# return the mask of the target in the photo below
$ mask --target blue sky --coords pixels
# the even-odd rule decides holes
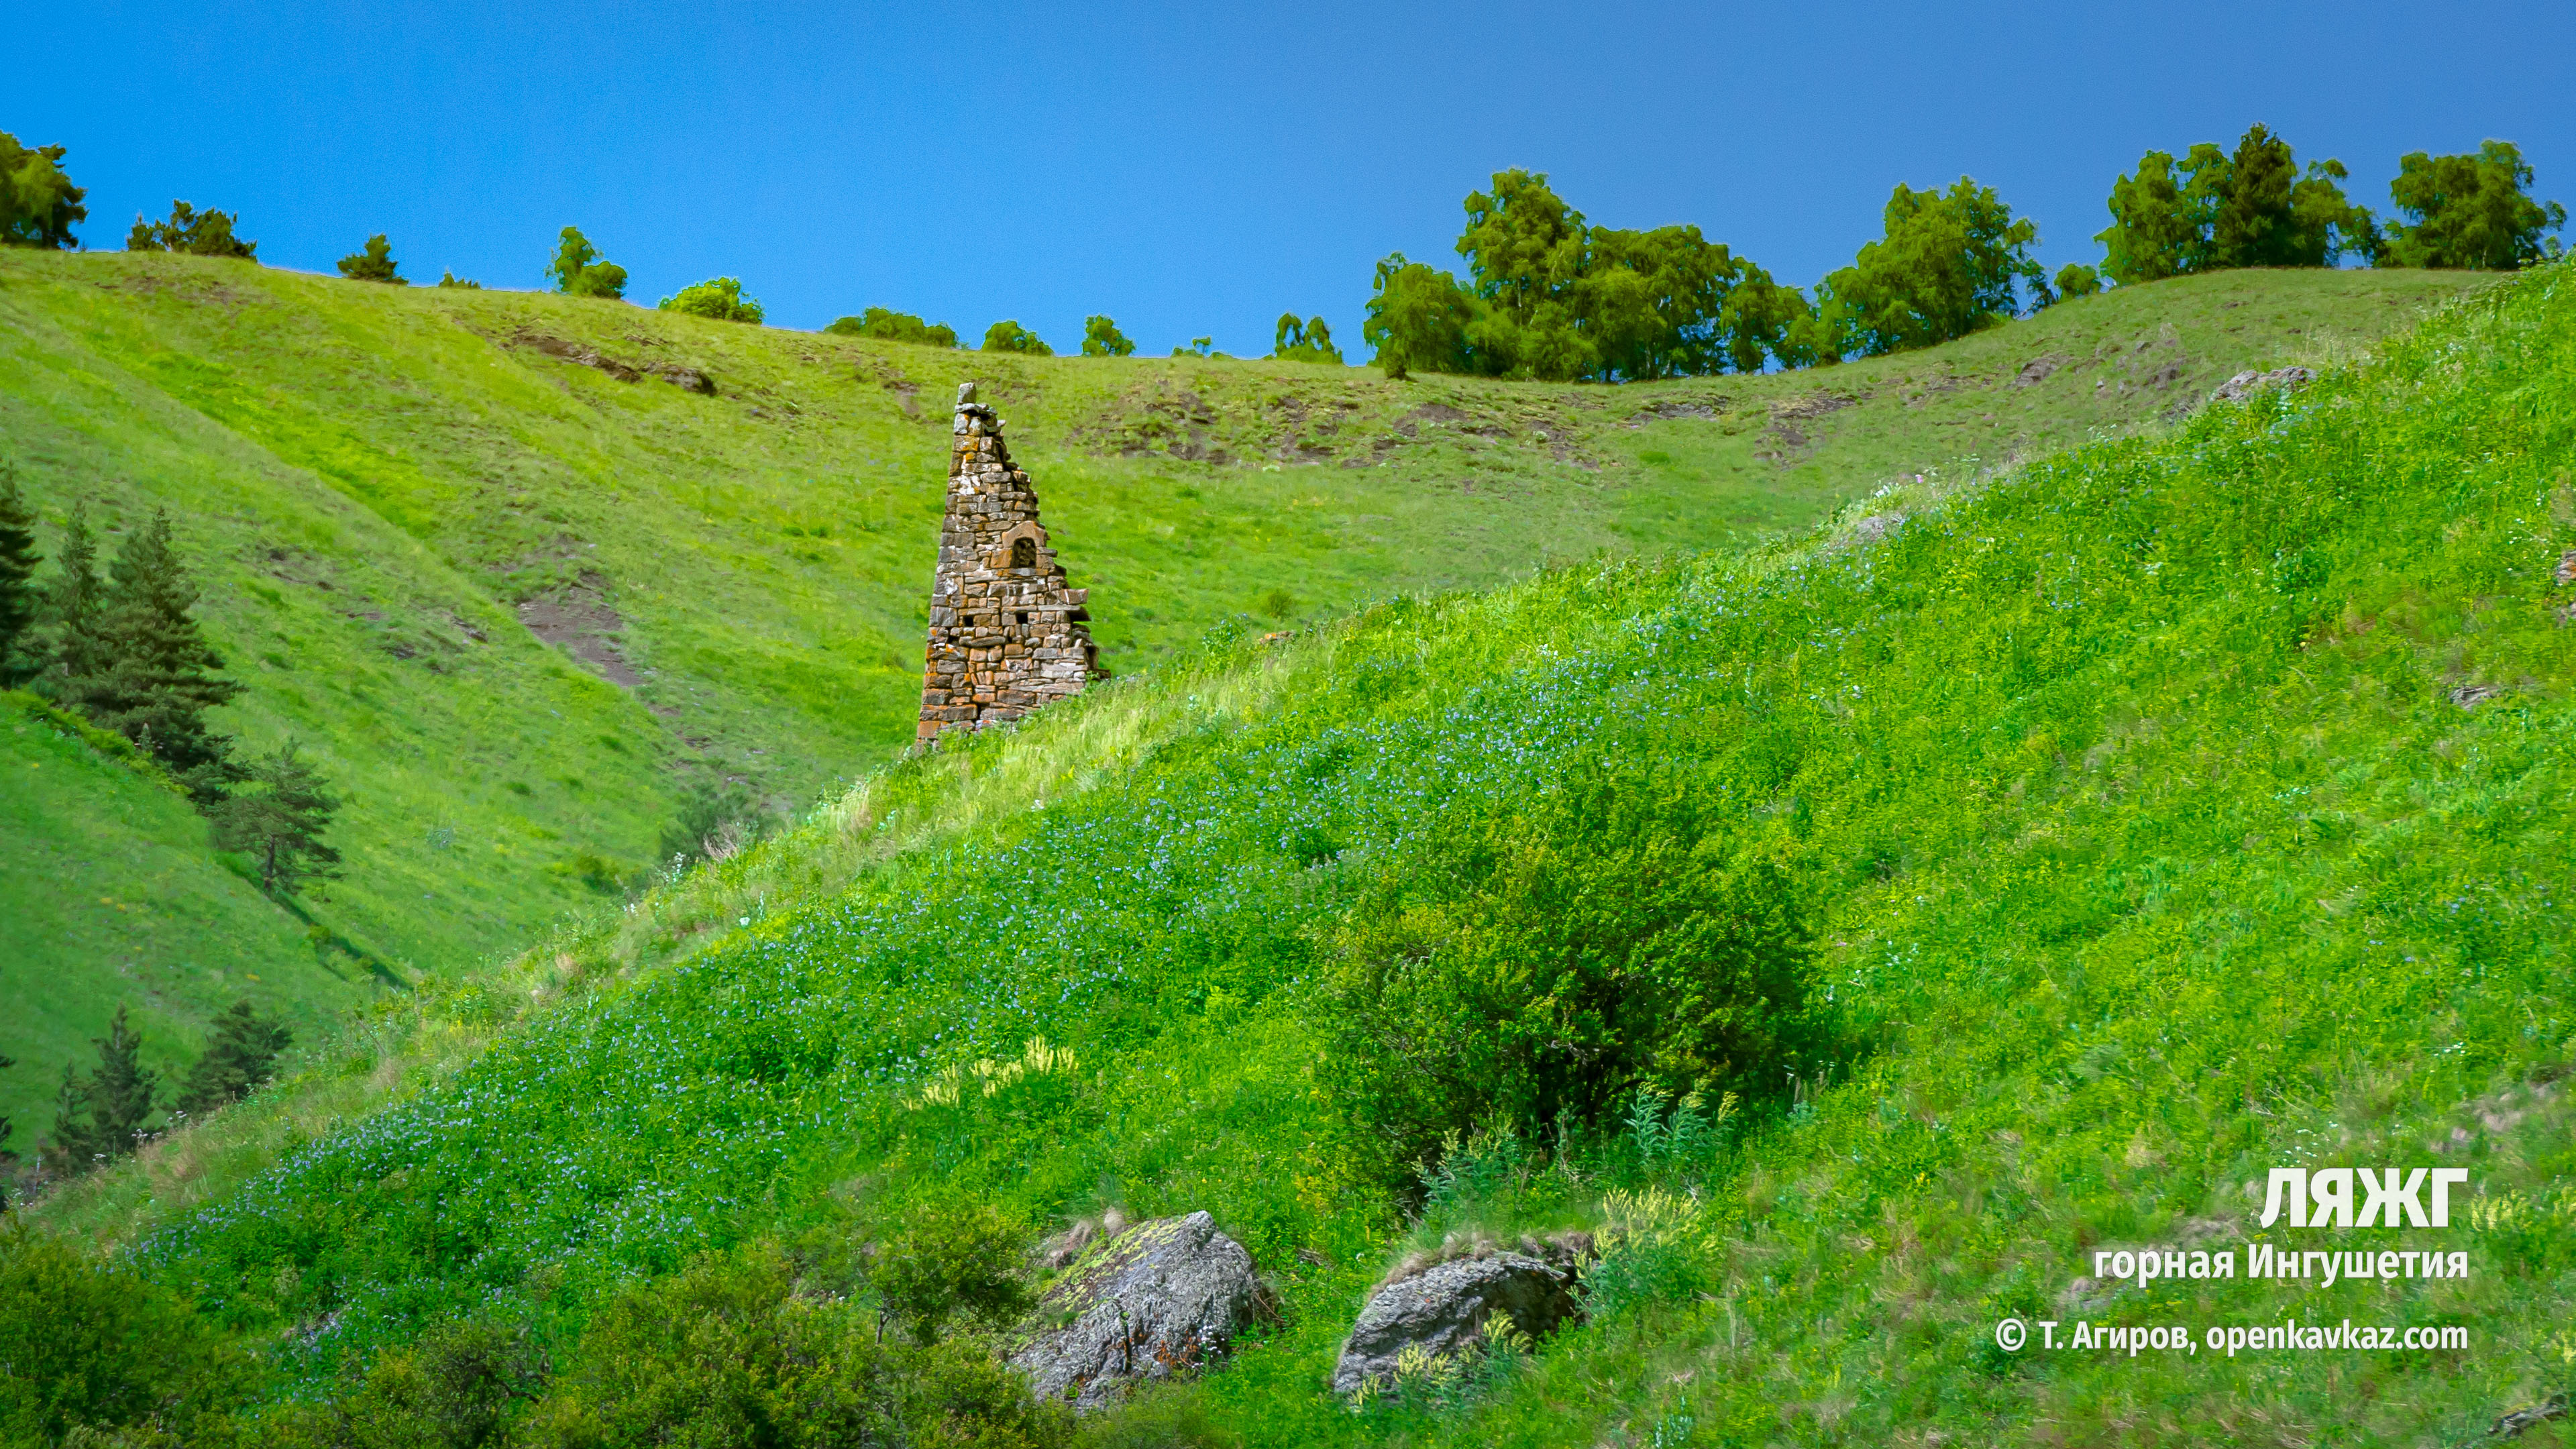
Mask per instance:
[[[1229,352],[1265,352],[1279,312],[1323,313],[1354,356],[1373,263],[1391,250],[1450,266],[1463,196],[1507,165],[1542,170],[1594,221],[1627,227],[1689,221],[1792,282],[1809,283],[1874,235],[1889,188],[1976,176],[2040,226],[2047,264],[2096,260],[2109,182],[2144,150],[2232,139],[2255,120],[2353,168],[2355,198],[2381,212],[2401,153],[2470,150],[2490,135],[2521,144],[2545,196],[2576,200],[2576,5],[1785,5],[813,6],[453,4],[215,4],[48,5],[14,14],[0,125],[30,144],[68,143],[67,167],[90,191],[86,244],[115,249],[137,210],[162,215],[173,197],[236,211],[268,264],[323,271],[374,231],[388,232],[408,275],[535,287],[559,227],[576,223],[632,274],[629,297],[646,303],[705,276],[739,275],[776,325],[814,327],[873,303],[926,314],[974,337],[1009,316],[1071,351],[1087,313],[1106,312],[1150,352],[1208,333]]]

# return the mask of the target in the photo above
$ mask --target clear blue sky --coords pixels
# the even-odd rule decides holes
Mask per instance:
[[[1874,235],[1889,188],[1974,175],[2039,224],[2047,263],[2096,259],[2109,182],[2144,150],[2232,139],[2255,120],[2353,168],[2355,198],[2381,212],[2402,152],[2472,150],[2486,136],[2515,140],[2539,171],[2537,192],[2576,204],[2576,6],[2557,4],[1514,5],[1074,6],[209,4],[18,6],[0,124],[29,144],[68,143],[67,168],[90,189],[86,245],[117,248],[136,211],[164,214],[173,197],[236,211],[265,263],[324,272],[372,231],[388,232],[408,275],[533,288],[561,225],[577,224],[632,274],[629,296],[645,303],[712,274],[738,275],[777,325],[813,327],[873,303],[926,314],[976,339],[991,320],[1014,317],[1071,351],[1087,313],[1108,312],[1149,352],[1207,333],[1236,354],[1264,352],[1281,310],[1325,314],[1354,357],[1373,261],[1393,250],[1451,266],[1462,196],[1508,165],[1542,170],[1593,220],[1626,227],[1689,221],[1792,282],[1810,283]]]

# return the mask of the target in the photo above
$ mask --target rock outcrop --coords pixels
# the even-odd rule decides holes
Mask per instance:
[[[1364,1305],[1336,1365],[1332,1386],[1337,1393],[1355,1394],[1366,1381],[1392,1381],[1400,1355],[1414,1346],[1431,1355],[1456,1355],[1480,1348],[1488,1320],[1507,1312],[1515,1328],[1536,1339],[1581,1314],[1574,1293],[1574,1256],[1532,1244],[1539,1252],[1492,1251],[1440,1262],[1380,1285]]]
[[[2314,374],[2309,368],[2293,366],[2268,372],[2243,371],[2231,377],[2216,390],[2211,399],[2213,403],[2241,401],[2259,390],[2269,387],[2295,387],[2311,381]]]
[[[1012,1364],[1029,1374],[1036,1394],[1086,1411],[1112,1402],[1136,1381],[1185,1375],[1225,1354],[1267,1301],[1247,1250],[1217,1230],[1208,1212],[1138,1223],[1086,1252],[1041,1294],[1034,1340],[1010,1356]]]
[[[1013,466],[1002,438],[1002,422],[962,384],[955,414],[945,519],[930,605],[925,681],[916,739],[925,746],[950,730],[973,730],[1015,720],[1048,703],[1079,693],[1097,672],[1096,649],[1088,631],[1087,590],[1071,588],[1038,518],[1038,501],[1028,475]]]

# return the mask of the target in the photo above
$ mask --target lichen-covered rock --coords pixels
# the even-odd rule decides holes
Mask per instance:
[[[2312,380],[2314,373],[2306,367],[2291,366],[2268,372],[2243,371],[2233,376],[2220,386],[2212,396],[2211,402],[2226,402],[2241,401],[2264,387],[2293,387],[2303,385]]]
[[[1042,1293],[1035,1319],[1040,1328],[1031,1342],[1010,1357],[1013,1365],[1030,1374],[1035,1394],[1088,1410],[1112,1401],[1133,1381],[1183,1375],[1223,1355],[1261,1307],[1264,1292],[1247,1251],[1216,1228],[1208,1212],[1139,1223],[1087,1252]]]
[[[1516,1328],[1533,1338],[1544,1336],[1580,1311],[1572,1293],[1572,1267],[1523,1253],[1506,1251],[1445,1261],[1378,1287],[1364,1306],[1336,1366],[1333,1383],[1336,1393],[1355,1394],[1366,1380],[1392,1381],[1400,1354],[1416,1345],[1429,1355],[1455,1355],[1479,1347],[1488,1319],[1507,1312]]]

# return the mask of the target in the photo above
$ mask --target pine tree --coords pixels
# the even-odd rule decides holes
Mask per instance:
[[[58,686],[69,679],[93,673],[105,667],[106,651],[100,631],[104,613],[104,586],[97,573],[95,540],[88,527],[85,499],[74,504],[55,578],[42,590],[43,612],[53,631],[52,664]]]
[[[244,686],[218,676],[224,664],[189,611],[198,597],[174,549],[166,511],[156,510],[151,523],[130,533],[120,546],[109,584],[88,628],[98,647],[72,652],[78,630],[66,626],[63,700],[101,726],[119,732],[164,763],[192,789],[201,805],[211,805],[239,772],[229,761],[230,739],[209,730],[202,714],[241,693]]]
[[[42,557],[35,552],[34,515],[21,494],[11,465],[0,461],[0,689],[17,688],[41,669],[32,630],[38,611],[39,596],[31,578]]]
[[[42,1151],[46,1168],[59,1176],[73,1176],[135,1150],[146,1135],[146,1121],[153,1110],[159,1085],[157,1073],[139,1064],[140,1037],[128,1027],[126,1007],[117,1008],[108,1037],[93,1040],[101,1057],[97,1071],[84,1078],[66,1064],[51,1142]]]
[[[291,1043],[291,1030],[281,1021],[260,1017],[248,1000],[239,1000],[217,1019],[214,1038],[192,1068],[175,1103],[176,1111],[193,1117],[202,1116],[241,1099],[273,1076],[276,1057]]]
[[[0,1172],[14,1167],[19,1155],[6,1145],[13,1131],[13,1125],[7,1116],[0,1116]],[[8,1212],[10,1205],[6,1181],[0,1181],[0,1213]],[[0,1054],[0,1071],[15,1066],[14,1059]]]
[[[292,741],[280,750],[259,760],[240,775],[250,788],[238,790],[212,809],[217,847],[251,853],[261,860],[263,887],[273,894],[292,894],[303,880],[331,876],[341,856],[320,838],[338,807],[319,772],[299,755]]]

